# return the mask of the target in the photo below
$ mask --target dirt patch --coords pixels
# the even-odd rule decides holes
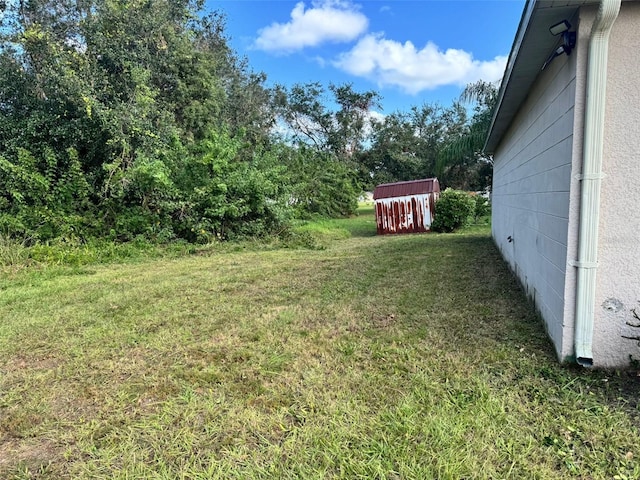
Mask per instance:
[[[391,327],[396,321],[396,317],[395,314],[390,314],[383,316],[375,316],[372,318],[374,326],[377,328],[382,329]]]
[[[44,438],[22,439],[2,437],[0,440],[0,476],[5,479],[4,475],[18,468],[32,472],[38,472],[57,461],[61,460],[63,448],[52,441]]]
[[[52,355],[34,355],[30,356],[22,355],[18,355],[6,362],[3,368],[7,372],[29,370],[49,370],[57,368],[62,362],[59,357]]]

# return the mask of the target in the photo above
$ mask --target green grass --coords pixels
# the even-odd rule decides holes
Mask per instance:
[[[370,204],[363,203],[358,210],[357,214],[351,218],[347,219],[319,219],[301,222],[294,228],[294,232],[301,234],[309,234],[320,246],[325,246],[329,245],[335,241],[353,237],[370,237],[376,235],[376,225],[373,206]]]
[[[526,478],[553,479],[640,478],[639,379],[627,373],[597,372],[558,365],[543,328],[495,249],[485,226],[452,235],[374,236],[375,226],[370,210],[353,219],[298,226],[321,239],[325,249],[255,248],[245,245],[200,250],[191,255],[125,263],[5,270],[0,286],[0,478],[77,479],[343,478],[416,479]]]

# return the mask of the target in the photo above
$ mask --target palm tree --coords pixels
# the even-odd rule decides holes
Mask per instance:
[[[441,151],[437,161],[436,168],[437,173],[445,185],[467,189],[471,188],[480,189],[490,187],[490,175],[492,167],[492,158],[482,152],[483,146],[490,127],[494,109],[497,101],[498,88],[495,84],[480,80],[480,81],[467,85],[460,97],[460,102],[468,104],[474,104],[471,120],[466,130],[459,136],[455,138]]]

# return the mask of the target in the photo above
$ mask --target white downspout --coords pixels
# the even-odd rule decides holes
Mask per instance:
[[[605,114],[608,50],[610,32],[620,10],[621,0],[601,0],[599,11],[591,32],[589,47],[587,70],[586,99],[583,147],[583,158],[580,211],[578,257],[576,264],[577,272],[575,334],[575,347],[576,361],[583,366],[593,365],[592,345],[595,309],[596,278],[600,196],[602,174],[603,136]]]

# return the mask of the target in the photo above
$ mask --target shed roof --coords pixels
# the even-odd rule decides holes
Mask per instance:
[[[388,198],[404,196],[417,195],[431,193],[440,191],[439,184],[437,178],[430,178],[428,179],[424,179],[391,183],[383,184],[376,186],[374,191],[373,198],[376,199]]]
[[[600,0],[527,0],[523,13],[509,57],[498,95],[498,99],[491,126],[484,148],[485,153],[494,153],[499,144],[521,106],[526,99],[532,86],[541,71],[542,67],[552,51],[556,49],[561,40],[560,36],[553,36],[549,31],[549,27],[563,20],[571,20],[581,6],[593,4],[600,4]]]

